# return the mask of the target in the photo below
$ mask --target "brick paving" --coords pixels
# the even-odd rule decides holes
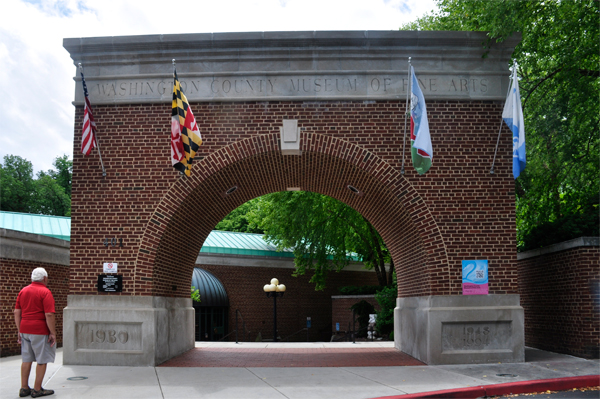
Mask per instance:
[[[425,364],[393,348],[288,348],[212,348],[196,348],[163,363],[158,367],[374,367],[397,366],[421,366]]]

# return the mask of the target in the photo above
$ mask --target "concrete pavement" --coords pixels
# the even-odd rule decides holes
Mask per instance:
[[[589,360],[526,348],[526,363],[443,366],[352,367],[352,363],[341,367],[111,367],[62,365],[62,349],[58,349],[56,363],[48,365],[44,388],[56,390],[55,398],[100,399],[136,398],[155,399],[186,397],[190,398],[249,399],[286,399],[324,398],[333,399],[363,399],[457,389],[466,391],[479,386],[494,386],[498,384],[594,375],[600,375],[600,364],[598,360]],[[273,356],[277,356],[277,348],[389,348],[393,346],[392,342],[356,343],[206,343],[198,342],[196,347],[213,348],[237,348],[241,349],[262,348],[273,350]],[[0,399],[17,398],[20,384],[20,356],[0,358]],[[600,377],[591,380],[598,382]]]

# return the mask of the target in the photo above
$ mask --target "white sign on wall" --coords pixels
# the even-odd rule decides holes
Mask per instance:
[[[117,268],[118,264],[116,263],[104,263],[103,266],[103,273],[117,273]]]

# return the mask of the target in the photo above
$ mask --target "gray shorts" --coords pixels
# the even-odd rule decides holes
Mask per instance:
[[[40,335],[21,333],[22,342],[21,347],[22,361],[26,363],[32,362],[36,362],[39,364],[53,363],[55,359],[56,349],[56,344],[52,347],[48,341],[48,335]]]

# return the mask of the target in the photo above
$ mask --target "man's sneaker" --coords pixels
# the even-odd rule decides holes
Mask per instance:
[[[34,398],[51,395],[55,393],[54,392],[53,390],[47,390],[42,387],[39,391],[34,390],[36,389],[31,389],[31,396]]]
[[[21,388],[19,392],[19,397],[26,397],[31,395],[31,389],[29,388]]]

